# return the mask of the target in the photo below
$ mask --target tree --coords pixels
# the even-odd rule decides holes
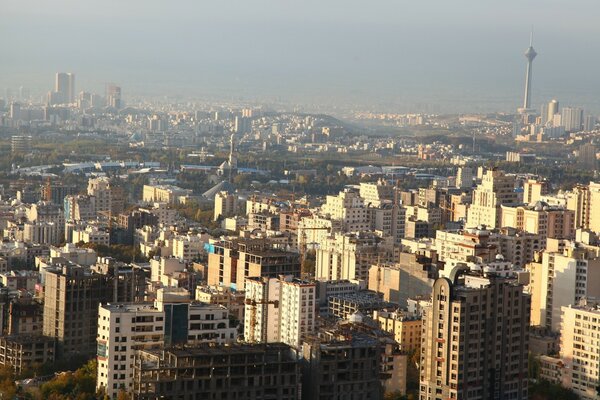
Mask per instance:
[[[117,396],[117,400],[131,400],[131,395],[123,389],[121,388],[118,393]]]

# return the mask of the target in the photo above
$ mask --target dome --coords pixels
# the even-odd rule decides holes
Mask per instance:
[[[504,261],[504,256],[502,254],[498,254],[495,256],[495,260],[498,261]]]
[[[348,318],[349,322],[354,323],[362,323],[364,319],[364,315],[358,311],[356,311],[348,316]]]
[[[542,211],[546,209],[547,210],[549,206],[546,202],[541,201],[537,201],[534,205],[534,210],[537,211]]]

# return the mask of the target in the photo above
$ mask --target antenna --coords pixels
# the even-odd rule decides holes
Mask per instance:
[[[530,37],[530,47],[532,47],[533,39],[533,25],[531,26]]]

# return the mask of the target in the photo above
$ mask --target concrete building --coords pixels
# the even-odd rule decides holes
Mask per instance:
[[[422,320],[420,316],[409,314],[405,312],[397,311],[392,312],[386,311],[375,311],[373,318],[379,325],[381,329],[394,335],[394,340],[400,345],[400,349],[405,353],[418,352],[421,348],[421,340]]]
[[[245,340],[250,343],[273,342],[281,342],[298,349],[305,336],[313,332],[315,327],[316,307],[316,284],[295,279],[291,276],[283,276],[279,278],[247,278],[246,283],[246,290],[244,332]]]
[[[97,260],[97,256],[96,252],[92,249],[80,248],[75,245],[71,243],[67,243],[62,247],[50,246],[50,258],[61,258],[68,262],[85,266],[90,266],[94,264]]]
[[[528,399],[528,348],[529,296],[523,293],[523,287],[512,280],[462,271],[458,269],[447,278],[440,278],[434,283],[431,305],[424,309],[421,354],[420,399],[445,399]]]
[[[166,275],[170,275],[176,272],[185,271],[186,269],[186,263],[178,258],[172,257],[156,257],[150,260],[151,275],[150,280],[153,282],[159,282],[162,280],[162,276]]]
[[[600,352],[600,345],[597,339],[600,328],[600,311],[597,304],[588,304],[584,304],[577,306],[570,305],[561,307],[562,317],[561,323],[560,360],[563,365],[560,372],[562,383],[577,394],[581,400],[595,400],[599,399],[598,388],[600,381],[600,360],[598,356]]]
[[[316,296],[320,314],[327,314],[328,310],[328,305],[329,299],[333,296],[343,294],[350,294],[355,293],[360,290],[365,290],[367,287],[366,282],[357,280],[331,280],[317,279],[316,284],[317,294]]]
[[[269,239],[225,238],[225,239],[208,245],[208,273],[207,284],[212,285],[223,285],[238,290],[244,290],[245,280],[249,277],[271,277],[275,278],[281,275],[292,275],[296,277],[300,277],[300,257],[298,253],[290,252],[276,248]]]
[[[596,170],[598,165],[597,156],[598,149],[596,145],[592,143],[587,143],[580,146],[578,151],[578,155],[577,162],[580,166],[588,170]]]
[[[373,207],[378,207],[386,203],[394,201],[395,193],[395,187],[384,180],[380,180],[372,183],[361,182],[359,186],[359,196],[364,200],[365,204],[369,205]]]
[[[594,232],[600,232],[600,212],[595,211],[600,208],[600,183],[591,182],[587,185],[578,185],[574,187],[572,191],[567,193],[567,209],[575,211],[575,228],[589,229]]]
[[[50,364],[55,361],[55,340],[46,336],[36,335],[17,335],[13,336],[0,336],[0,366],[10,368],[18,375],[28,370],[37,365]]]
[[[238,211],[238,200],[236,195],[230,193],[225,191],[221,191],[215,196],[214,203],[214,220],[216,221],[221,218],[225,218],[235,216]]]
[[[513,228],[534,234],[538,234],[543,238],[552,238],[565,239],[574,238],[575,232],[575,215],[574,211],[559,207],[553,207],[539,200],[532,205],[526,206],[502,206],[501,227],[509,227]]]
[[[370,201],[367,201],[361,197],[358,192],[348,189],[341,192],[336,196],[328,195],[325,203],[321,207],[320,214],[324,217],[336,221],[342,232],[356,232],[376,230],[382,231],[384,235],[392,236],[397,244],[405,235],[405,226],[406,213],[405,209],[394,202],[383,198],[386,189],[376,189],[366,186],[362,190],[364,195],[368,197]],[[381,190],[382,193],[376,191]]]
[[[316,252],[316,270],[315,275],[317,279],[332,280],[349,279],[368,280],[368,272],[371,265],[377,263],[394,262],[394,248],[393,237],[382,237],[374,233],[364,232],[343,234],[336,233],[322,241]]]
[[[473,187],[474,177],[473,171],[471,167],[459,167],[457,171],[456,180],[456,187],[463,189],[470,189]]]
[[[357,400],[382,399],[382,386],[379,379],[379,375],[381,360],[381,352],[379,340],[361,335],[353,335],[344,340],[320,338],[311,338],[303,343],[301,354],[302,388],[302,400],[319,400],[340,399]]]
[[[11,150],[13,154],[23,154],[28,153],[31,149],[31,145],[32,137],[30,136],[19,135],[15,135],[11,137]]]
[[[195,297],[196,301],[203,303],[221,305],[228,309],[231,315],[235,317],[238,320],[244,320],[245,297],[245,293],[240,291],[241,292],[234,291],[229,288],[220,286],[216,286],[196,285]]]
[[[578,132],[582,130],[583,126],[583,111],[581,108],[563,107],[561,111],[561,122],[564,127],[566,132]]]
[[[192,195],[192,191],[187,189],[183,189],[179,187],[171,185],[144,185],[143,190],[143,201],[149,203],[153,203],[157,202],[171,204],[178,204],[182,202],[181,198]]]
[[[110,289],[107,285],[107,277],[99,274],[93,273],[80,266],[70,265],[58,265],[45,270],[43,335],[57,339],[57,357],[71,356],[76,354],[89,355],[94,354],[96,347],[98,304],[110,299]]]
[[[434,251],[429,253],[434,257],[428,257],[422,251],[420,254],[414,253],[400,253],[400,257],[398,262],[394,264],[375,264],[370,267],[368,277],[368,289],[383,294],[383,300],[397,304],[402,307],[406,307],[408,298],[430,294],[433,283],[437,276],[437,258]]]
[[[202,303],[191,303],[187,292],[161,289],[156,303],[111,303],[98,306],[98,349],[97,353],[98,365],[97,389],[103,389],[110,398],[115,398],[121,386],[130,392],[133,388],[132,370],[134,366],[134,355],[137,350],[161,346],[167,347],[184,344],[211,343],[225,344],[234,342],[237,336],[235,327],[230,327],[227,309],[222,306]]]
[[[97,226],[89,225],[83,225],[73,229],[72,234],[72,244],[85,243],[92,243],[105,246],[110,246],[110,234],[108,229],[102,228]]]
[[[134,386],[132,391],[134,400],[152,400],[164,398],[176,398],[182,400],[190,400],[216,398],[221,399],[237,399],[260,400],[267,399],[298,400],[300,393],[300,375],[298,363],[290,348],[285,344],[239,344],[230,346],[202,347],[188,347],[184,349],[158,350],[144,350],[137,353],[134,360],[133,376]]]
[[[43,304],[29,300],[20,299],[16,301],[11,301],[8,307],[8,315],[4,314],[5,310],[4,308],[3,312],[5,320],[8,319],[7,327],[5,332],[7,336],[22,336],[31,335],[38,336],[42,335],[43,327]]]
[[[549,239],[546,250],[533,262],[529,263],[526,267],[530,274],[530,282],[527,289],[531,296],[531,325],[545,327],[555,331],[560,330],[562,308],[571,304],[578,304],[580,300],[589,297],[596,298],[600,297],[600,259],[595,254],[591,254],[582,247],[578,247],[569,241],[553,240]]]
[[[140,207],[139,210],[140,212],[147,213],[154,215],[158,220],[158,224],[165,226],[171,226],[176,224],[179,219],[178,211],[169,207],[171,206],[167,203],[155,202],[149,207]]]
[[[112,202],[111,183],[109,179],[104,177],[94,178],[88,180],[87,195],[95,197],[95,208],[96,212],[108,212],[112,210]]]
[[[65,221],[88,221],[96,218],[96,197],[88,195],[69,195],[64,198],[63,207]]]
[[[334,316],[341,319],[347,320],[352,315],[358,313],[362,314],[364,316],[372,316],[374,311],[386,309],[386,308],[394,306],[391,303],[384,301],[380,295],[371,291],[362,291],[354,293],[333,295],[329,298],[328,309],[329,316]]]
[[[542,200],[542,197],[549,194],[549,184],[546,180],[529,179],[524,182],[523,189],[523,203],[527,205],[532,205]]]
[[[501,217],[501,205],[512,205],[518,203],[518,197],[515,191],[515,177],[505,175],[501,170],[487,170],[481,182],[473,192],[472,204],[468,211],[467,223],[467,227],[476,227],[480,225],[484,225],[489,228],[493,228],[500,227]]]
[[[23,241],[28,243],[48,245],[55,245],[64,242],[64,226],[54,222],[26,222],[23,226]]]

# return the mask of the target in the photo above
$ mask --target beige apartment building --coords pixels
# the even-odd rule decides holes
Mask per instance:
[[[560,358],[563,366],[560,370],[560,382],[575,392],[581,400],[596,400],[600,397],[597,392],[600,384],[600,343],[597,339],[600,328],[600,311],[597,304],[588,304],[590,305],[571,306],[562,307]]]
[[[528,350],[529,296],[523,293],[523,287],[512,280],[455,270],[450,278],[439,278],[434,284],[431,304],[424,309],[423,318],[420,385],[420,400],[453,399],[487,400],[515,399],[524,400],[528,398]]]
[[[327,280],[350,279],[368,280],[369,269],[372,264],[395,262],[393,238],[389,236],[383,237],[371,232],[346,233],[345,234],[337,233],[323,240],[316,252],[316,278]]]
[[[539,201],[533,205],[523,206],[501,206],[502,211],[501,224],[502,227],[509,227],[524,231],[529,233],[538,234],[543,238],[550,238],[567,239],[574,238],[575,232],[575,211],[557,207],[551,207],[546,203]]]
[[[517,204],[518,200],[518,196],[514,189],[516,180],[514,176],[508,176],[499,170],[493,169],[487,171],[483,177],[481,182],[473,192],[472,204],[468,211],[467,223],[466,227],[476,227],[480,225],[484,225],[488,228],[495,228],[500,227],[501,219],[501,205],[506,205]]]
[[[434,281],[437,277],[437,258],[435,252],[422,251],[418,253],[401,253],[398,262],[393,264],[386,264],[378,263],[370,267],[368,275],[368,289],[377,292],[382,293],[384,300],[398,304],[402,307],[406,307],[408,298],[425,295],[429,295]]]
[[[560,331],[561,311],[563,307],[573,304],[577,304],[582,299],[588,297],[598,298],[600,294],[600,260],[593,252],[583,247],[578,247],[572,242],[554,239],[549,239],[546,250],[533,262],[527,264],[526,268],[530,273],[530,282],[526,290],[531,294],[531,325],[546,327],[554,331]]]

